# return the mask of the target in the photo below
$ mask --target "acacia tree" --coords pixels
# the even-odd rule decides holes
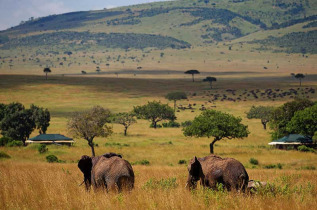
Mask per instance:
[[[216,82],[218,80],[214,77],[207,77],[202,81],[205,82],[209,82],[210,86],[211,90],[212,88],[212,82]]]
[[[32,113],[34,122],[35,122],[36,128],[37,129],[39,130],[39,134],[45,134],[50,124],[50,113],[48,110],[41,107],[35,106],[33,103],[30,108],[30,109]]]
[[[261,119],[261,123],[262,123],[264,129],[266,130],[267,124],[270,120],[271,115],[274,110],[274,108],[269,106],[252,106],[248,113],[247,114],[247,118],[250,119]]]
[[[272,135],[272,140],[277,139],[282,137],[287,134],[287,130],[286,128],[287,124],[293,117],[295,113],[295,112],[303,110],[314,105],[314,102],[311,101],[307,99],[303,99],[297,98],[294,101],[288,102],[277,108],[272,112],[269,124],[271,129],[273,130]]]
[[[45,67],[43,71],[46,75],[46,79],[47,81],[47,77],[48,73],[51,73],[51,69],[47,67],[46,68]]]
[[[68,129],[71,134],[76,138],[82,138],[86,140],[91,148],[92,156],[95,156],[94,143],[93,141],[95,137],[106,137],[112,134],[112,127],[105,124],[110,122],[110,115],[111,115],[110,111],[99,106],[96,106],[91,109],[81,112],[75,112],[68,122]]]
[[[192,76],[192,80],[194,83],[194,76],[195,74],[199,74],[201,73],[197,70],[189,70],[183,73],[187,74],[191,74]]]
[[[148,104],[141,106],[136,106],[133,111],[137,116],[143,119],[146,119],[152,122],[153,127],[156,129],[157,127],[157,123],[163,120],[174,120],[177,118],[176,117],[172,108],[167,105],[169,104],[163,104],[160,102],[154,101],[152,102],[148,102]]]
[[[305,78],[305,75],[300,73],[297,74],[296,73],[294,77],[300,81],[300,87],[301,85],[302,80],[301,82],[301,80]]]
[[[288,122],[287,126],[287,130],[291,133],[296,133],[304,135],[314,136],[314,135],[317,130],[317,104],[314,105],[314,106],[306,108],[306,109],[299,111],[295,112],[294,116],[292,117],[291,121]]]
[[[214,144],[219,141],[225,138],[229,139],[238,138],[242,138],[247,137],[249,133],[248,126],[244,125],[240,122],[243,120],[239,117],[234,117],[233,115],[213,110],[205,110],[198,116],[193,120],[191,125],[183,129],[183,133],[185,136],[206,137],[210,138],[210,136],[214,138],[210,145],[210,153],[213,154],[214,152]]]
[[[112,121],[115,123],[120,124],[124,126],[124,135],[127,136],[127,131],[128,129],[131,125],[136,123],[137,122],[135,118],[135,115],[132,113],[125,112],[123,113],[119,113],[114,116]]]
[[[185,92],[170,92],[172,93],[168,93],[165,97],[167,99],[171,101],[174,101],[174,113],[176,109],[176,101],[179,100],[183,99],[187,99],[187,96]]]

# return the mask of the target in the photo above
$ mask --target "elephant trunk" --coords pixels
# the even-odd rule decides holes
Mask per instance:
[[[197,181],[194,177],[190,176],[189,175],[187,182],[186,181],[186,186],[185,187],[189,190],[195,190],[197,186]]]
[[[89,191],[91,184],[91,175],[90,174],[86,176],[84,173],[84,180],[85,186],[87,191]]]

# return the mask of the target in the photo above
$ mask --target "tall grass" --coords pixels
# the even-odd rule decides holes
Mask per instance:
[[[76,164],[57,164],[41,163],[37,164],[29,163],[18,163],[11,161],[0,162],[0,171],[1,175],[0,184],[0,195],[1,209],[128,209],[217,209],[221,208],[228,209],[252,209],[259,208],[282,209],[314,209],[317,203],[316,197],[317,195],[317,185],[316,172],[299,172],[291,170],[283,171],[249,170],[249,175],[255,179],[267,180],[271,183],[269,188],[263,190],[253,195],[232,192],[220,191],[214,191],[200,188],[196,191],[190,192],[185,188],[186,174],[187,173],[185,167],[174,167],[154,166],[150,167],[142,166],[134,166],[136,177],[136,182],[135,189],[130,193],[117,194],[100,192],[95,193],[92,191],[86,192],[83,186],[78,186],[81,182],[83,178],[81,172],[77,169]]]

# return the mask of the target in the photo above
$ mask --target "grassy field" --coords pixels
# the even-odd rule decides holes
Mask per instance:
[[[224,192],[216,192],[200,189],[194,192],[189,192],[185,188],[187,173],[186,165],[178,164],[179,160],[188,160],[195,156],[201,157],[208,155],[210,139],[205,138],[188,138],[183,136],[181,128],[167,128],[155,129],[149,128],[149,121],[140,120],[129,128],[127,138],[123,134],[123,126],[113,124],[114,134],[108,138],[96,138],[96,154],[100,155],[107,152],[116,152],[132,163],[143,160],[151,162],[149,166],[133,165],[136,176],[136,187],[132,192],[118,195],[86,192],[83,186],[79,187],[83,177],[77,166],[77,162],[83,154],[90,155],[90,150],[85,140],[77,139],[74,147],[48,145],[49,152],[45,154],[39,154],[36,145],[19,148],[9,148],[5,147],[0,149],[10,155],[11,159],[0,159],[0,209],[76,209],[80,208],[89,209],[227,209],[314,209],[317,203],[317,181],[316,176],[317,158],[316,154],[293,151],[278,150],[268,147],[270,140],[269,131],[264,131],[259,120],[247,119],[245,113],[253,105],[269,105],[278,106],[293,99],[289,97],[270,99],[264,96],[257,99],[242,93],[258,89],[260,93],[269,88],[287,92],[290,88],[298,90],[299,96],[317,100],[317,94],[305,93],[308,88],[317,89],[316,76],[312,74],[306,77],[302,87],[286,73],[277,74],[271,73],[241,72],[239,73],[218,73],[214,75],[219,79],[214,85],[214,89],[210,91],[208,83],[200,82],[204,75],[197,77],[197,82],[192,83],[190,76],[178,74],[157,76],[153,74],[133,76],[123,75],[118,78],[105,75],[97,75],[93,77],[77,76],[50,76],[46,81],[44,76],[1,75],[0,86],[0,103],[8,103],[16,101],[23,103],[27,108],[32,103],[49,109],[51,113],[51,124],[47,132],[68,135],[66,128],[67,119],[73,111],[82,111],[98,104],[109,109],[114,113],[132,110],[133,106],[141,105],[153,100],[159,100],[172,106],[164,97],[169,91],[184,91],[189,95],[189,99],[178,102],[184,106],[196,104],[193,111],[188,110],[177,112],[177,121],[182,122],[193,119],[200,111],[201,106],[226,112],[242,117],[244,123],[249,126],[250,136],[242,140],[222,140],[215,145],[215,153],[223,157],[233,157],[244,164],[251,179],[270,182],[272,187],[256,195],[248,195]],[[225,94],[229,97],[235,97],[227,92],[228,88],[236,90],[236,95],[241,95],[243,100],[234,102],[226,100],[211,101],[211,94]],[[53,154],[66,163],[47,164],[45,157],[49,154]],[[281,164],[282,169],[264,169],[269,164]],[[259,160],[259,165],[254,166],[249,163],[250,157]],[[154,181],[164,179],[158,184]],[[36,131],[30,136],[37,136]]]

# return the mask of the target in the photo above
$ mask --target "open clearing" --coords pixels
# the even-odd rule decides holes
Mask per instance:
[[[170,91],[184,91],[191,97],[177,103],[185,106],[196,103],[194,111],[188,110],[177,112],[177,122],[191,120],[200,113],[200,105],[242,117],[244,123],[249,126],[250,134],[246,139],[223,140],[216,143],[215,153],[223,157],[233,157],[244,164],[251,179],[264,181],[268,181],[274,185],[272,192],[265,192],[253,196],[233,193],[205,191],[201,189],[191,193],[184,188],[187,175],[186,165],[178,165],[179,160],[188,160],[195,156],[201,157],[208,155],[210,139],[205,138],[188,138],[183,136],[181,128],[165,128],[155,129],[149,128],[149,121],[140,120],[129,128],[127,138],[123,134],[123,126],[113,124],[114,134],[108,138],[96,138],[96,155],[112,151],[120,154],[132,163],[142,160],[149,160],[150,166],[133,165],[136,176],[136,186],[133,192],[121,195],[86,193],[83,186],[79,187],[83,177],[76,165],[82,154],[90,155],[90,149],[84,140],[78,139],[73,147],[50,145],[46,154],[39,154],[35,145],[22,148],[0,148],[12,157],[8,160],[0,160],[0,197],[1,209],[80,209],[210,209],[259,209],[316,209],[317,185],[316,170],[309,170],[317,167],[317,154],[272,149],[266,144],[270,142],[269,131],[263,130],[260,120],[246,118],[245,112],[253,105],[269,105],[278,106],[293,99],[288,97],[271,99],[264,97],[255,98],[242,94],[253,90],[263,92],[267,89],[279,89],[282,93],[291,89],[297,89],[301,97],[308,97],[313,100],[317,99],[317,93],[306,93],[309,88],[317,89],[316,75],[308,75],[303,81],[303,85],[300,89],[297,81],[285,73],[279,75],[252,72],[237,74],[215,74],[218,80],[214,85],[214,89],[210,90],[208,83],[200,82],[204,75],[197,77],[197,82],[193,83],[189,74],[184,78],[170,76],[165,79],[145,79],[152,76],[136,78],[132,76],[123,78],[97,76],[93,77],[49,76],[47,81],[44,76],[8,75],[1,75],[0,86],[0,103],[8,103],[16,101],[23,103],[27,108],[32,103],[49,109],[51,113],[51,124],[46,133],[59,133],[68,135],[66,128],[67,119],[73,111],[82,111],[98,104],[109,109],[114,113],[132,110],[133,106],[141,105],[153,100],[158,100],[173,105],[163,97]],[[232,97],[227,89],[236,90],[237,95],[243,95],[242,101],[218,100],[210,103],[211,94],[225,94]],[[173,178],[177,181],[163,187],[149,184],[151,178],[156,180]],[[67,163],[48,164],[44,157],[49,154],[53,154]],[[282,169],[264,169],[265,164],[282,164]],[[252,166],[248,160],[253,157],[259,161],[259,166]],[[38,135],[35,131],[30,137]],[[121,146],[113,145],[120,142]]]

